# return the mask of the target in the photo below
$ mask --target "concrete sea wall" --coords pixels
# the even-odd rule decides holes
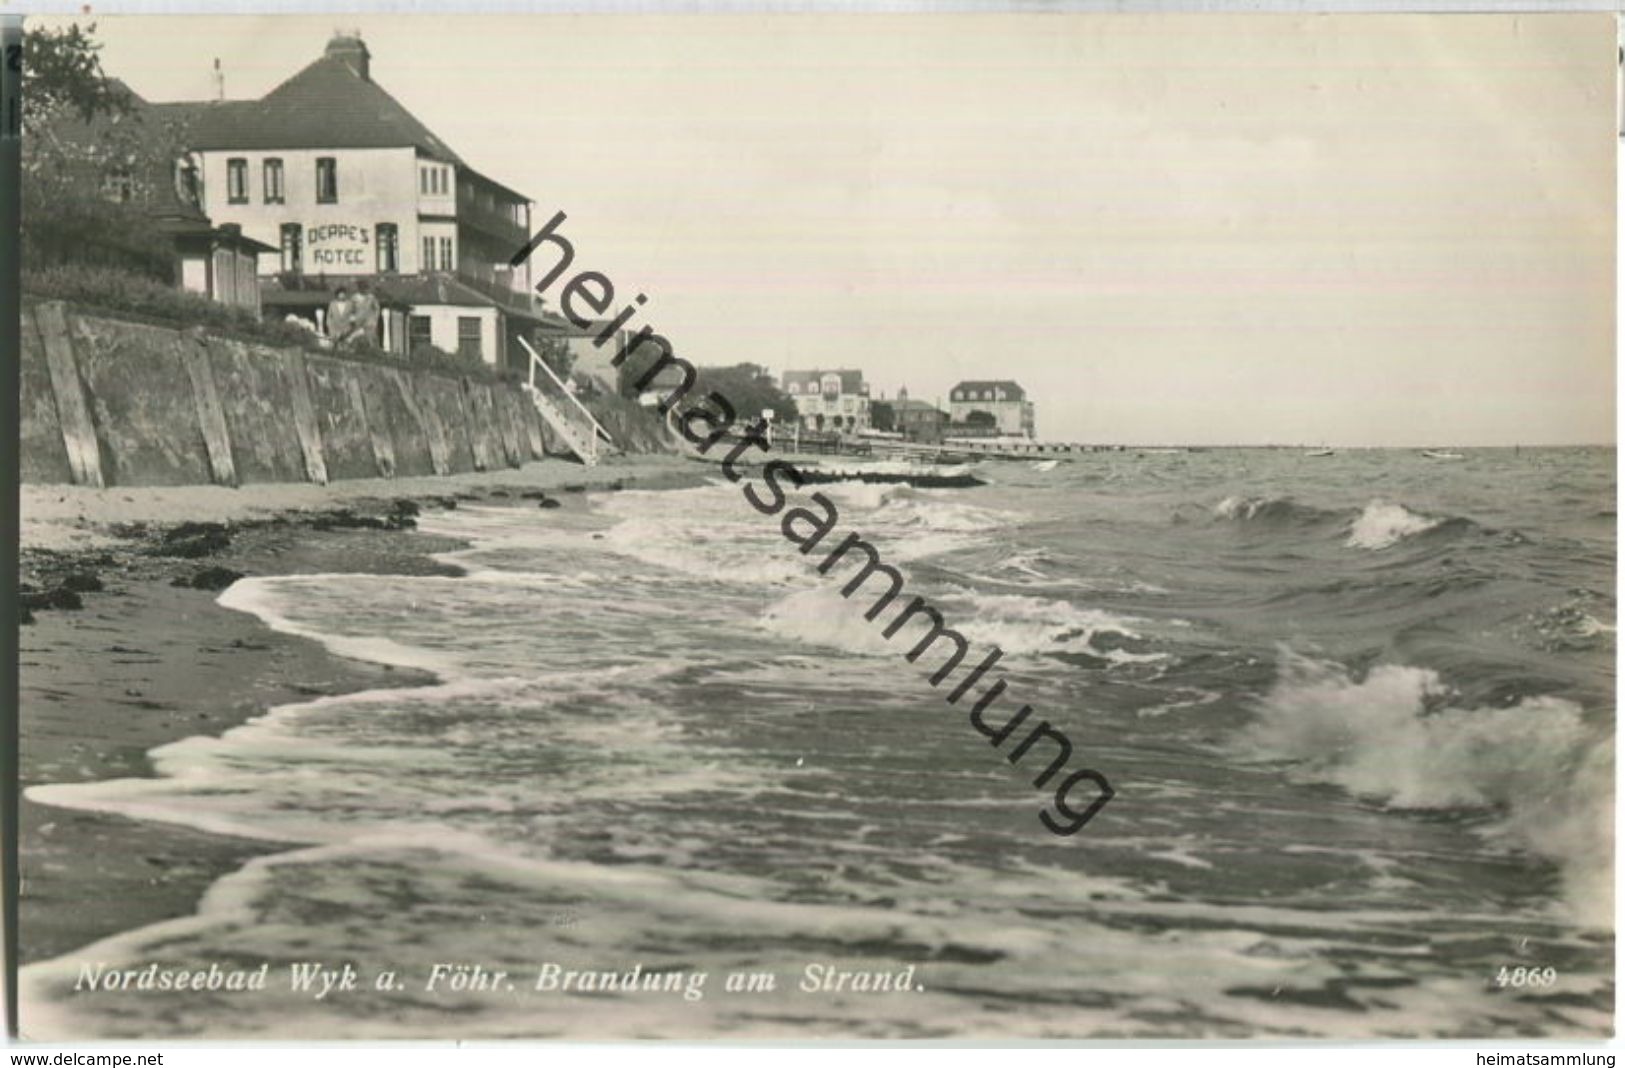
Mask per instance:
[[[22,310],[20,449],[23,482],[104,485],[238,484],[447,474],[517,465],[564,451],[519,387],[442,371],[380,364],[125,321],[57,302],[26,302]]]

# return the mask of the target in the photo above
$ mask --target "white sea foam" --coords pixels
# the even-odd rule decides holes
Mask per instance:
[[[1608,735],[1585,722],[1580,705],[1554,697],[1527,698],[1515,705],[1495,708],[1453,708],[1451,690],[1431,670],[1399,665],[1379,665],[1357,680],[1344,667],[1282,650],[1279,681],[1260,702],[1247,738],[1262,754],[1299,761],[1300,773],[1385,802],[1394,809],[1489,808],[1504,814],[1495,833],[1510,845],[1550,858],[1561,867],[1573,912],[1583,922],[1605,927],[1612,922],[1613,792],[1613,741]]]
[[[1273,503],[1272,499],[1263,497],[1249,497],[1238,495],[1231,495],[1218,502],[1213,509],[1213,514],[1220,519],[1252,519],[1263,509]]]
[[[697,517],[687,519],[641,517],[624,519],[605,534],[603,546],[671,574],[684,575],[725,584],[754,587],[783,584],[799,580],[810,570],[807,558],[778,534],[776,523],[742,521],[723,526]]]
[[[935,531],[971,533],[995,530],[1008,524],[1012,517],[1006,512],[976,506],[938,495],[952,491],[922,491],[914,494],[889,496],[879,508],[874,518],[894,528],[905,530],[921,529]]]
[[[915,499],[919,491],[905,484],[852,482],[822,483],[812,488],[824,494],[843,508],[870,511],[881,507],[889,502]]]
[[[319,630],[295,620],[280,603],[278,590],[292,582],[309,585],[321,583],[323,579],[346,580],[355,577],[343,575],[302,575],[295,578],[244,578],[232,584],[216,600],[221,606],[257,616],[275,631],[316,640],[337,655],[396,667],[425,670],[441,674],[454,669],[455,659],[425,648],[408,645],[380,635],[348,635]],[[426,583],[457,581],[453,579],[422,577],[413,580]]]
[[[151,995],[117,990],[88,1000],[71,990],[81,960],[118,967],[160,958],[184,966],[224,957],[279,961],[305,959],[315,925],[346,921],[330,942],[364,967],[396,969],[405,989],[379,992],[370,984],[320,1002],[278,980],[250,999],[165,999],[164,1027],[168,1035],[263,1038],[294,1033],[400,1039],[437,1037],[453,1015],[463,1037],[625,1037],[629,1017],[645,1037],[888,1036],[1144,1034],[1215,1037],[1234,1033],[1366,1037],[1373,1029],[1424,1034],[1467,1018],[1483,1027],[1502,1004],[1484,999],[1481,976],[1436,976],[1395,998],[1347,980],[1393,979],[1399,966],[1427,957],[1427,946],[1402,942],[1414,915],[1293,910],[1290,906],[1218,906],[1147,896],[1146,884],[1013,860],[996,868],[925,853],[910,858],[934,877],[898,885],[885,903],[863,903],[872,886],[835,876],[851,898],[834,902],[783,901],[770,879],[702,871],[515,856],[508,844],[449,834],[431,845],[402,834],[257,858],[210,889],[196,915],[115,936],[76,953],[28,966],[20,975],[35,1040],[150,1034]],[[615,972],[671,963],[708,976],[701,999],[611,991],[535,993],[539,964]],[[897,972],[904,951],[923,955],[912,989],[888,995],[807,995],[796,988],[803,959]],[[475,961],[508,971],[517,981],[513,994],[422,992],[433,961]],[[1361,1011],[1235,995],[1237,989],[1311,991],[1344,982]],[[735,971],[777,970],[776,989],[741,999],[722,990],[723,977]],[[1168,868],[1202,871],[1202,859],[1166,841]],[[813,931],[822,949],[811,955],[796,940]],[[480,917],[479,923],[447,923],[447,915]],[[1371,932],[1393,948],[1372,953]],[[367,955],[378,944],[392,948],[387,958]]]
[[[997,646],[1007,654],[1084,653],[1117,663],[1141,663],[1166,659],[1165,653],[1095,645],[1097,639],[1109,634],[1138,644],[1146,639],[1135,627],[1148,621],[1039,597],[974,593],[950,598],[927,598],[943,615],[945,623],[972,643],[986,647]],[[841,585],[834,581],[781,598],[762,614],[765,628],[783,637],[864,656],[895,656],[907,651],[924,631],[927,623],[912,620],[889,641],[882,634],[910,602],[907,593],[895,599],[872,621],[864,617],[887,587],[883,579],[872,578],[849,599],[841,594]]]
[[[840,595],[841,586],[832,581],[785,596],[767,608],[762,616],[762,624],[772,633],[795,641],[863,656],[895,656],[907,649],[887,640],[881,632],[902,608],[891,607],[874,621],[865,619],[864,614],[887,585],[883,578],[872,579],[849,600]],[[872,586],[877,592],[866,596],[864,591]],[[908,603],[900,598],[892,604],[898,606]]]
[[[1150,620],[1057,600],[1023,595],[972,593],[969,597],[972,607],[959,629],[971,639],[999,647],[1009,654],[1067,652],[1081,652],[1121,663],[1149,662],[1166,659],[1166,653],[1101,647],[1096,641],[1107,634],[1138,643],[1146,641],[1142,629]]]
[[[1349,547],[1376,550],[1388,548],[1404,539],[1430,530],[1438,526],[1441,520],[1410,511],[1402,505],[1375,500],[1369,502],[1353,523],[1346,543]]]

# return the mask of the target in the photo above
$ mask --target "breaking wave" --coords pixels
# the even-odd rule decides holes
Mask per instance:
[[[1223,499],[1212,508],[1212,515],[1218,519],[1248,523],[1270,523],[1315,522],[1326,519],[1331,514],[1313,507],[1301,504],[1288,497],[1249,496],[1233,495]]]
[[[1061,601],[1017,595],[970,594],[968,600],[927,598],[942,612],[945,623],[979,648],[997,646],[1009,655],[1079,654],[1118,665],[1166,660],[1166,653],[1153,650],[1141,627],[1149,621]],[[899,656],[908,651],[925,631],[926,621],[914,619],[889,640],[882,633],[908,603],[910,596],[906,591],[872,621],[864,616],[886,586],[878,578],[846,599],[837,582],[790,594],[765,609],[760,622],[777,636],[863,656]]]
[[[1506,707],[1454,708],[1452,690],[1432,670],[1400,665],[1379,665],[1357,680],[1341,665],[1320,661],[1283,649],[1277,683],[1257,704],[1257,717],[1245,737],[1263,755],[1297,762],[1300,776],[1333,784],[1400,810],[1490,809],[1501,816],[1490,833],[1509,845],[1553,860],[1562,872],[1569,904],[1581,922],[1603,927],[1613,922],[1613,741],[1607,734],[1587,723],[1580,704],[1554,697],[1531,697]]]
[[[1445,521],[1407,510],[1403,505],[1374,500],[1369,502],[1353,523],[1346,543],[1349,547],[1376,550],[1388,548],[1406,538],[1432,530],[1440,526]]]
[[[1343,536],[1346,547],[1373,551],[1387,549],[1407,539],[1433,531],[1473,527],[1471,521],[1460,518],[1439,518],[1411,510],[1402,504],[1376,499],[1370,500],[1360,511],[1323,509],[1300,503],[1289,497],[1231,495],[1212,506],[1209,514],[1212,519],[1265,530],[1280,528],[1305,530],[1329,535],[1336,531]],[[1176,521],[1189,521],[1189,512],[1176,513]]]
[[[972,607],[959,629],[973,640],[998,647],[1012,654],[1081,653],[1119,663],[1144,662],[1166,659],[1166,654],[1150,650],[1143,628],[1149,621],[1096,608],[1031,596],[999,594],[972,594]]]

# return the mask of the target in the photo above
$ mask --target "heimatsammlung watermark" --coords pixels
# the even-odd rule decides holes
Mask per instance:
[[[1102,773],[1084,766],[1068,771],[1075,751],[1065,732],[1041,718],[1004,753],[1011,764],[1020,764],[1043,742],[1050,758],[1031,782],[1035,789],[1053,788],[1053,814],[1047,807],[1040,812],[1040,821],[1054,835],[1075,835],[1116,795]],[[760,473],[765,497],[751,481],[742,486],[744,499],[763,516],[780,517],[780,533],[804,555],[812,555],[839,524],[839,510],[825,494],[814,492],[804,499],[818,510],[803,505],[786,510],[785,481],[800,489],[806,483],[802,472],[791,462],[779,458],[763,464]],[[970,652],[969,640],[947,625],[940,611],[922,597],[915,596],[880,632],[888,641],[917,619],[928,627],[904,656],[912,664],[943,641],[936,654],[947,653],[928,680],[934,689],[949,680]],[[847,534],[816,566],[825,576],[850,555],[862,563],[840,590],[849,599],[873,577],[880,576],[879,594],[863,615],[873,623],[904,593],[904,575],[883,561],[874,545],[855,532]],[[697,368],[674,354],[670,342],[645,324],[619,346],[611,362],[618,369],[643,345],[652,346],[656,356],[633,385],[640,390],[652,385],[666,367],[676,367],[682,381],[658,403],[662,415],[676,408],[696,385]],[[677,421],[682,435],[704,455],[735,428],[738,413],[726,397],[714,391],[680,412]],[[559,308],[574,325],[585,329],[615,304],[615,287],[603,273],[588,270],[576,273],[560,290]],[[978,696],[968,715],[970,725],[999,749],[1026,725],[1034,710],[1027,704],[995,726],[987,713],[1008,687],[1000,677]],[[559,230],[567,215],[559,211],[510,260],[517,268],[545,243],[558,248],[561,257],[534,287],[544,294],[571,266],[576,251]],[[725,477],[737,484],[743,477],[735,465],[751,450],[770,453],[765,420],[751,422],[721,464]],[[944,698],[955,707],[1005,655],[996,645]],[[599,348],[622,331],[648,298],[640,293],[593,338]],[[1086,784],[1095,793],[1083,808],[1075,807],[1072,793]],[[590,315],[579,314],[578,303],[590,308]]]

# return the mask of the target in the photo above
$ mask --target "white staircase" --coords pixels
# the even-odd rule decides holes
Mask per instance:
[[[520,336],[518,340],[530,357],[529,381],[522,386],[531,399],[538,413],[585,465],[594,466],[598,462],[600,440],[613,445],[612,438],[591,413],[573,394],[525,339]],[[543,385],[538,387],[536,373],[538,366],[544,373]]]

